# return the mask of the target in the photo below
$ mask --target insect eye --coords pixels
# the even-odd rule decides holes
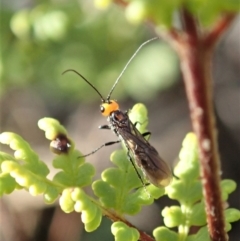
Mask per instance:
[[[101,104],[100,109],[101,113],[104,113],[105,111],[104,105],[103,107]]]
[[[100,106],[100,110],[103,116],[108,116],[114,111],[118,110],[119,108],[119,106],[117,102],[116,101],[112,101],[112,100],[108,103],[104,103]]]

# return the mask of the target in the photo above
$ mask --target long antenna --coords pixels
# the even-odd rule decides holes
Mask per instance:
[[[106,101],[109,101],[112,93],[119,81],[125,71],[130,63],[140,50],[142,47],[150,42],[155,41],[153,40],[159,39],[159,37],[155,37],[146,41],[142,44],[140,46],[135,52],[129,60],[116,80],[106,99]]]
[[[101,94],[94,85],[89,82],[85,77],[75,70],[73,69],[69,69],[65,71],[61,74],[65,74],[67,72],[73,72],[80,76],[85,82],[86,82],[97,92],[100,97],[103,103],[104,101],[105,103],[105,100]]]

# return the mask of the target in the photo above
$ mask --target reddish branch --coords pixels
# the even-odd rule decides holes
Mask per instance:
[[[128,221],[122,217],[121,217],[113,212],[109,211],[111,210],[105,209],[102,207],[102,210],[104,214],[105,215],[114,222],[120,221],[124,223],[130,227],[134,228],[138,231],[140,235],[140,239],[138,240],[145,241],[154,241],[154,239],[146,233],[140,230]]]
[[[180,57],[181,59],[181,67],[182,67],[185,84],[186,92],[188,100],[193,128],[198,140],[200,160],[201,173],[207,218],[210,235],[213,240],[220,240],[224,241],[227,240],[225,231],[224,230],[224,225],[223,206],[221,198],[220,183],[220,163],[218,154],[217,139],[217,131],[216,129],[214,113],[212,101],[212,83],[209,71],[211,64],[211,53],[203,46],[201,41],[196,41],[190,38],[183,43]]]
[[[213,28],[209,34],[208,34],[204,40],[204,45],[208,47],[208,48],[213,47],[222,35],[225,30],[228,29],[228,28],[233,21],[236,15],[234,14],[226,14],[225,16],[221,18]]]
[[[218,152],[217,133],[213,104],[211,65],[212,60],[213,48],[220,37],[234,19],[234,15],[227,15],[223,17],[207,35],[204,35],[193,16],[183,9],[182,16],[183,31],[179,32],[175,30],[172,30],[162,36],[170,42],[176,50],[180,58],[182,72],[183,74],[193,128],[198,140],[203,191],[205,203],[208,227],[210,236],[213,241],[226,241],[227,237],[224,220],[223,205],[221,197],[220,182],[220,161]]]

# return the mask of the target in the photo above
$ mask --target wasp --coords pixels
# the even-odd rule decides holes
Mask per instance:
[[[100,106],[100,110],[103,116],[107,117],[109,124],[105,125],[99,126],[99,129],[109,129],[113,131],[118,138],[118,140],[105,143],[95,150],[88,154],[83,156],[84,157],[88,156],[96,152],[103,147],[106,146],[112,145],[116,143],[122,142],[125,146],[127,150],[127,155],[144,187],[146,185],[143,179],[138,170],[137,165],[142,170],[149,182],[158,187],[162,187],[166,186],[170,183],[172,175],[169,167],[165,161],[160,157],[157,150],[144,138],[152,133],[149,132],[141,134],[136,127],[136,123],[132,123],[128,116],[128,112],[126,110],[125,112],[121,111],[118,104],[115,100],[111,100],[111,95],[117,84],[119,80],[129,64],[136,55],[141,48],[148,43],[158,38],[156,37],[145,42],[139,47],[127,63],[124,68],[115,82],[106,99],[102,95],[85,77],[73,69],[69,69],[63,72],[63,74],[70,71],[74,72],[78,75],[87,83],[93,88],[100,97],[102,102]]]

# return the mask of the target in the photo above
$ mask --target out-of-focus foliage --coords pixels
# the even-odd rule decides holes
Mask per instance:
[[[177,11],[181,11],[183,7],[188,11],[198,18],[199,21],[203,26],[208,27],[216,22],[216,21],[222,13],[239,12],[239,0],[214,0],[210,1],[202,0],[183,0],[185,1],[177,0],[171,0],[173,1],[165,0],[150,0],[122,0],[121,4],[127,6],[125,13],[127,19],[131,22],[135,24],[141,23],[147,19],[151,19],[156,25],[161,25],[165,27],[170,28],[174,25],[174,15],[177,16]],[[100,8],[107,8],[115,0],[95,0],[96,7]]]
[[[129,24],[119,6],[113,5],[110,9],[103,11],[97,10],[91,1],[72,1],[43,1],[39,3],[32,2],[27,5],[19,7],[18,3],[13,3],[12,10],[2,4],[1,16],[2,26],[1,35],[2,61],[0,70],[1,84],[1,94],[11,88],[24,88],[30,85],[49,100],[56,98],[64,101],[67,97],[68,101],[75,99],[90,100],[99,98],[84,81],[74,74],[60,75],[65,70],[71,68],[77,70],[93,83],[105,97],[110,88],[128,60],[140,44],[144,41],[142,37],[147,34],[146,29]],[[138,61],[133,62],[132,68],[127,71],[114,93],[114,98],[118,98],[118,93],[121,93],[121,99],[128,94],[139,99],[138,91],[150,90],[142,95],[145,99],[150,98],[162,88],[166,88],[175,82],[178,71],[177,60],[174,53],[163,43],[156,42],[152,45],[146,46],[146,50],[137,56]],[[143,81],[143,89],[136,90],[136,81]],[[123,83],[128,86],[123,92]],[[159,69],[159,65],[164,67]]]

